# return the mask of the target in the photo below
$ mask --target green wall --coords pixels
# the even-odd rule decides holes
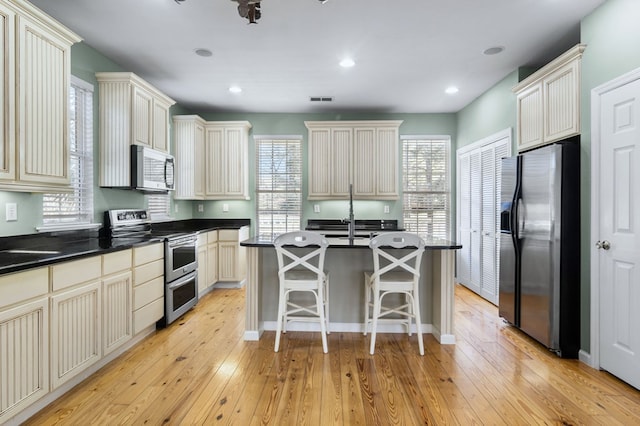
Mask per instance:
[[[198,112],[201,117],[209,121],[223,121],[248,120],[252,125],[249,141],[250,163],[249,191],[252,195],[255,191],[255,181],[254,176],[255,164],[253,135],[300,135],[303,139],[303,164],[307,164],[308,155],[307,148],[307,129],[303,123],[306,121],[351,120],[403,120],[400,130],[400,135],[450,135],[454,142],[456,133],[456,114],[360,114],[356,113],[344,114],[329,113],[319,114],[301,114],[253,113],[231,114]],[[255,218],[255,197],[248,201],[202,201],[194,202],[194,217]],[[303,203],[302,226],[306,225],[308,219],[339,219],[348,217],[348,201],[307,201],[308,188],[305,183],[303,187]],[[354,214],[357,219],[402,219],[402,201],[369,201],[355,200],[354,205]],[[314,203],[320,206],[320,213],[314,213],[313,209]],[[307,183],[307,167],[303,171],[303,182]],[[223,212],[222,204],[228,204],[229,212]],[[384,214],[384,205],[389,205],[390,213]],[[204,212],[198,212],[197,205],[202,205]]]
[[[512,128],[513,152],[515,152],[516,105],[516,98],[512,89],[519,81],[519,71],[515,70],[505,77],[495,85],[457,113],[457,139],[456,150],[508,128]]]
[[[590,232],[591,150],[591,90],[596,87],[621,75],[640,67],[640,0],[609,0],[581,22],[581,42],[587,45],[582,59],[581,124],[581,168],[582,180],[580,213],[582,222],[581,261],[582,322],[581,346],[585,351],[590,352],[590,266],[591,238]]]

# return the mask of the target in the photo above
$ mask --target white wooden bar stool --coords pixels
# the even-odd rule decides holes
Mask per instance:
[[[365,272],[365,309],[364,336],[371,323],[371,333],[370,354],[374,354],[377,328],[379,321],[400,323],[406,327],[409,337],[412,332],[411,326],[413,318],[415,322],[420,355],[424,355],[424,348],[421,323],[419,297],[420,264],[425,247],[424,241],[416,234],[405,232],[390,232],[381,234],[371,239],[369,246],[373,250],[374,272]],[[390,301],[384,305],[383,299],[392,294],[399,294],[404,296],[402,301]],[[393,314],[394,318],[382,318]],[[406,250],[398,249],[412,249],[408,254]]]
[[[274,350],[276,353],[279,349],[281,331],[286,333],[287,323],[291,321],[319,322],[324,353],[328,353],[326,336],[329,332],[329,322],[328,317],[329,305],[328,301],[329,281],[328,274],[323,271],[325,254],[329,242],[320,234],[308,231],[297,231],[279,235],[274,242],[278,259],[279,297],[276,338]],[[293,302],[289,297],[291,292],[309,292],[313,294],[315,303]],[[299,248],[303,247],[316,246],[316,249],[299,256],[291,250],[291,246]]]

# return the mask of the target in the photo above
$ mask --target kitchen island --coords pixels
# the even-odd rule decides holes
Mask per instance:
[[[330,274],[329,291],[329,312],[330,330],[340,332],[363,332],[364,271],[373,271],[373,258],[369,243],[369,238],[363,237],[355,239],[328,237],[329,245],[325,257],[325,270]],[[426,248],[421,265],[421,287],[420,300],[423,323],[423,332],[432,334],[442,344],[455,344],[453,326],[454,304],[454,278],[455,250],[460,249],[462,245],[446,240],[424,237],[426,244]],[[239,243],[247,248],[247,263],[245,340],[258,340],[264,330],[275,330],[278,300],[278,270],[276,252],[271,237],[257,236]],[[402,329],[380,328],[380,332],[394,332]],[[311,328],[313,324],[304,324]],[[289,327],[290,331],[298,328]]]

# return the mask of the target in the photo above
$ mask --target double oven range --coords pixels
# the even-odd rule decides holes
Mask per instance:
[[[134,243],[151,238],[160,238],[164,239],[165,265],[165,315],[158,325],[163,326],[173,322],[198,303],[197,261],[197,234],[192,232],[179,232],[168,230],[154,230],[151,224],[148,212],[144,210],[121,209],[105,211],[105,224],[103,236],[109,238],[116,243]]]

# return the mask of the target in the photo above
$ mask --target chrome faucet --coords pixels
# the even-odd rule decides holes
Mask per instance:
[[[352,183],[349,186],[349,217],[342,220],[342,222],[348,224],[348,239],[353,240],[355,236],[355,223],[353,207],[353,194]]]

